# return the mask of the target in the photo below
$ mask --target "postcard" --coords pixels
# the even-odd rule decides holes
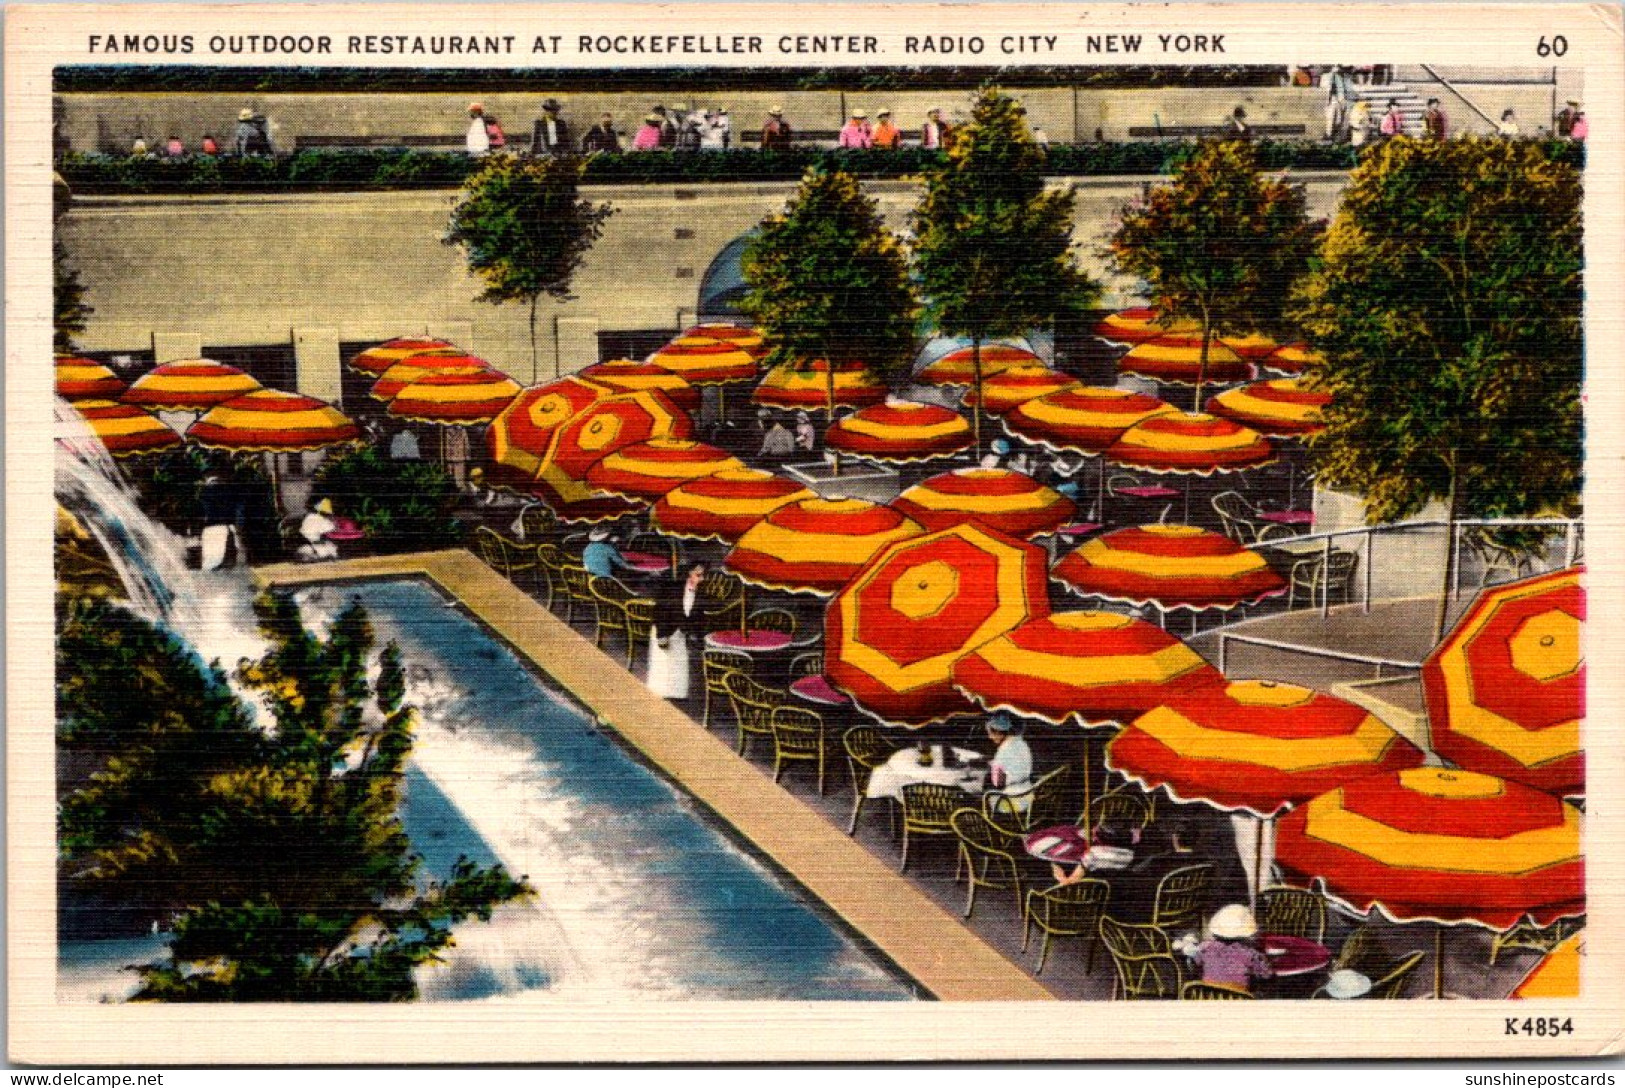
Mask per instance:
[[[1618,653],[1621,367],[1622,13],[1605,5],[624,4],[424,5],[12,5],[6,12],[7,971],[12,1060],[46,1065],[1573,1056],[1617,1053],[1622,1039]]]

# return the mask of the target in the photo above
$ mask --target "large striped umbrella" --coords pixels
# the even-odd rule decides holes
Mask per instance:
[[[973,437],[971,424],[955,411],[938,405],[893,399],[855,412],[829,425],[823,438],[827,447],[876,460],[897,463],[924,461],[952,455],[970,447]]]
[[[749,352],[758,359],[765,355],[767,350],[760,332],[756,328],[721,322],[709,322],[695,325],[683,331],[682,338],[706,338],[726,342]]]
[[[952,677],[959,689],[989,710],[1005,709],[1061,725],[1073,720],[1083,725],[1126,723],[1194,688],[1223,684],[1224,676],[1182,641],[1154,625],[1125,615],[1098,611],[1076,611],[1030,620],[958,660]]]
[[[890,505],[932,531],[972,522],[1023,540],[1050,532],[1070,522],[1077,509],[1073,501],[1024,474],[1006,469],[965,468],[934,476],[900,494]]]
[[[388,404],[406,387],[431,374],[454,373],[469,375],[484,373],[492,369],[482,359],[456,352],[418,354],[392,366],[375,381],[368,394],[375,399]]]
[[[975,383],[977,350],[973,347],[963,347],[952,351],[930,363],[914,375],[914,379],[918,384],[945,386],[969,386]],[[1015,366],[1043,366],[1043,360],[1030,350],[1006,343],[984,343],[979,350],[982,379]]]
[[[608,388],[572,376],[523,390],[492,422],[485,434],[486,451],[493,468],[488,478],[503,486],[526,490],[537,477],[556,431],[585,408],[612,393]]]
[[[1001,371],[983,380],[980,399],[973,390],[965,396],[965,403],[970,406],[980,405],[988,414],[1001,415],[1022,404],[1053,393],[1083,387],[1081,382],[1063,373],[1041,365],[1023,366],[1017,365]]]
[[[675,339],[650,356],[648,363],[676,374],[694,385],[720,385],[753,380],[758,375],[758,364],[751,352],[732,343],[706,337],[684,337]]]
[[[186,438],[206,447],[237,452],[302,452],[360,443],[360,429],[343,413],[322,401],[295,393],[261,388],[219,404],[201,416],[186,432]]]
[[[1262,368],[1290,376],[1301,374],[1308,365],[1323,361],[1324,357],[1304,342],[1294,342],[1280,347],[1259,362]]]
[[[1146,472],[1203,475],[1241,471],[1262,466],[1275,458],[1275,452],[1269,441],[1256,431],[1229,420],[1208,414],[1171,411],[1147,418],[1124,431],[1105,452],[1106,461]]]
[[[586,482],[597,489],[630,498],[653,500],[660,498],[681,484],[719,472],[745,469],[745,464],[722,449],[692,440],[670,437],[658,437],[645,442],[619,448],[594,464],[587,471]]]
[[[1439,924],[1435,932],[1435,996],[1443,996],[1443,925],[1466,923],[1504,932],[1527,918],[1540,928],[1585,914],[1585,879],[1580,810],[1549,794],[1521,784],[1465,770],[1421,767],[1354,780],[1306,803],[1279,821],[1275,857],[1290,879],[1306,884],[1319,883],[1326,893],[1362,913],[1376,910],[1397,922],[1430,921]]]
[[[725,566],[747,582],[766,588],[828,597],[845,585],[873,556],[888,545],[924,533],[923,527],[891,508],[859,499],[829,499],[815,498],[784,505],[745,532],[725,559]]]
[[[1152,307],[1131,307],[1109,315],[1093,326],[1094,335],[1115,344],[1134,344],[1168,335],[1200,334],[1200,323],[1189,319],[1181,319],[1163,324],[1158,310]]]
[[[73,402],[73,406],[111,455],[121,457],[161,452],[181,446],[182,436],[144,408],[103,399],[85,399]]]
[[[445,353],[458,354],[457,349],[448,341],[427,337],[403,337],[388,341],[358,353],[350,361],[351,368],[365,374],[380,376],[392,366],[412,356],[427,353]]]
[[[1221,336],[1218,341],[1244,360],[1255,363],[1260,363],[1274,353],[1280,347],[1274,339],[1260,332],[1254,332],[1243,335]],[[1196,334],[1199,339],[1199,331]]]
[[[1331,395],[1307,388],[1301,379],[1290,378],[1264,381],[1232,389],[1209,399],[1206,406],[1207,413],[1223,417],[1270,437],[1296,437],[1322,430],[1321,410],[1332,401]]]
[[[1585,705],[1586,669],[1581,640],[1586,608],[1581,568],[1571,568],[1487,588],[1424,663],[1422,674],[1433,747],[1440,755],[1465,768],[1492,774],[1560,795],[1584,795],[1586,758],[1579,733]]]
[[[664,394],[683,410],[693,412],[702,404],[700,391],[685,379],[669,370],[649,364],[626,359],[618,359],[595,364],[578,372],[578,377],[604,386],[616,392],[658,391]]]
[[[752,394],[753,403],[767,407],[783,409],[828,409],[833,403],[833,407],[863,408],[884,402],[888,392],[886,384],[867,367],[857,363],[836,367],[831,386],[830,366],[826,360],[818,359],[801,369],[785,363],[770,370]]]
[[[1016,437],[1040,444],[1056,452],[1074,452],[1091,455],[1104,451],[1132,426],[1157,415],[1175,412],[1175,408],[1158,398],[1127,390],[1105,387],[1082,386],[1045,395],[1015,406],[1004,417],[1003,424],[1006,431]]]
[[[541,460],[533,489],[562,518],[586,521],[603,520],[610,511],[616,516],[643,505],[605,494],[585,482],[589,467],[617,450],[659,437],[692,438],[693,426],[690,417],[659,392],[611,395],[590,403],[554,432],[547,451]]]
[[[1584,935],[1576,931],[1534,965],[1508,996],[1513,999],[1546,999],[1553,998],[1574,999],[1580,996],[1582,965],[1585,956]]]
[[[952,685],[953,666],[963,655],[1032,618],[1049,614],[1043,550],[974,525],[962,525],[889,545],[875,555],[830,602],[825,617],[825,670],[833,685],[849,694],[857,707],[883,721],[918,726],[974,711],[974,705]]]
[[[109,368],[91,359],[59,354],[55,358],[54,377],[55,395],[70,400],[118,398],[128,385]]]
[[[1225,384],[1249,380],[1253,375],[1252,365],[1223,343],[1217,340],[1209,342],[1205,375],[1201,365],[1202,344],[1199,333],[1196,337],[1166,336],[1138,344],[1117,362],[1120,373],[1136,375],[1163,383],[1195,385],[1199,377],[1206,384]]]
[[[735,543],[754,525],[783,506],[818,497],[811,490],[796,482],[765,471],[747,468],[723,471],[686,482],[668,492],[656,502],[651,513],[651,524],[658,532],[670,536]]]
[[[1061,560],[1052,570],[1052,576],[1066,587],[1082,595],[1168,610],[1230,609],[1285,592],[1286,584],[1261,556],[1238,545],[1222,535],[1184,524],[1132,526],[1110,532],[1087,542]]]
[[[485,370],[471,373],[460,371],[441,371],[428,374],[405,387],[390,401],[387,413],[391,416],[444,426],[468,426],[492,422],[520,394],[520,385],[499,371]]]
[[[207,359],[189,359],[159,365],[135,381],[120,399],[127,403],[157,410],[202,413],[215,406],[262,388],[257,380],[236,368]]]

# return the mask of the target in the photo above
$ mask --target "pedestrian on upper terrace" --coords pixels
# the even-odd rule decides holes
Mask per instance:
[[[239,112],[235,135],[236,153],[241,156],[245,155],[272,154],[265,119],[256,115],[252,109],[244,108]]]
[[[137,136],[132,143],[130,153],[131,157],[146,157],[149,153],[149,148],[144,138]]]
[[[1588,123],[1585,113],[1582,111],[1577,113],[1570,134],[1570,139],[1575,142],[1585,142],[1588,135]]]
[[[921,148],[929,150],[941,150],[946,148],[950,133],[950,127],[942,121],[940,109],[934,108],[929,111],[921,132]]]
[[[1360,98],[1351,107],[1348,115],[1349,137],[1351,145],[1357,148],[1367,144],[1370,135],[1371,121],[1371,110],[1369,102]]]
[[[1425,134],[1429,139],[1442,140],[1447,139],[1448,131],[1448,117],[1442,109],[1437,98],[1428,98],[1427,103],[1427,109],[1423,117]]]
[[[1404,117],[1397,99],[1390,99],[1387,104],[1387,109],[1381,121],[1380,130],[1381,134],[1384,139],[1405,135]]]
[[[473,103],[468,107],[469,125],[465,135],[465,150],[470,156],[479,157],[486,155],[490,149],[490,140],[485,121],[483,105],[479,103]]]
[[[872,146],[877,149],[894,150],[901,146],[902,138],[901,132],[893,123],[890,109],[880,109],[877,115],[877,122],[872,133]]]
[[[1346,130],[1349,105],[1355,96],[1352,83],[1345,67],[1337,64],[1323,78],[1323,85],[1326,93],[1325,114],[1325,140],[1336,142],[1342,139]]]
[[[1520,135],[1520,128],[1513,109],[1509,108],[1503,111],[1498,127],[1498,134],[1504,137],[1516,137]]]
[[[732,147],[732,124],[730,115],[725,107],[718,107],[713,123],[713,129],[721,149],[726,150]]]
[[[485,125],[490,151],[499,151],[505,148],[506,141],[505,134],[497,117],[488,113],[485,117]]]
[[[716,109],[706,110],[700,129],[700,146],[702,150],[711,151],[725,150],[727,133],[725,121]]]
[[[168,139],[165,145],[165,155],[172,158],[183,157],[186,155],[186,149],[182,140],[177,136],[171,135]]]
[[[656,104],[651,112],[660,119],[660,138],[659,147],[667,149],[675,149],[677,141],[677,124],[666,106]]]
[[[217,156],[219,153],[219,148],[215,137],[211,134],[204,134],[200,147],[202,155],[211,156]]]
[[[1554,120],[1554,132],[1560,139],[1568,139],[1572,137],[1573,127],[1580,114],[1578,101],[1573,100],[1567,100],[1564,109],[1558,112]]]
[[[632,150],[638,152],[655,151],[660,150],[665,146],[662,141],[664,117],[656,113],[651,113],[645,117],[643,124],[632,140]]]
[[[1251,140],[1253,133],[1246,121],[1247,114],[1242,106],[1236,106],[1229,121],[1227,135],[1234,139]]]
[[[591,127],[582,139],[581,149],[584,154],[601,153],[618,153],[621,149],[619,139],[613,125],[612,115],[606,112],[602,114],[598,123]],[[653,126],[652,138],[658,147],[659,126],[657,121]]]
[[[839,133],[838,146],[843,149],[870,149],[873,145],[872,130],[867,120],[867,113],[862,110],[853,110],[850,118]]]
[[[542,103],[543,116],[534,123],[531,150],[532,156],[547,157],[570,155],[574,147],[568,124],[560,117],[561,105],[555,99],[549,98]]]
[[[791,126],[784,120],[782,107],[775,106],[768,111],[768,119],[763,127],[761,137],[761,151],[785,151],[790,149],[792,134]]]
[[[676,150],[682,152],[694,152],[700,149],[702,142],[702,135],[705,119],[699,111],[689,112],[687,104],[679,104],[674,110],[674,116],[677,127]]]

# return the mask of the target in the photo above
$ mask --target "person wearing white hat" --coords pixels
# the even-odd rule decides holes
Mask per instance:
[[[1350,969],[1340,969],[1331,973],[1321,991],[1325,997],[1336,1000],[1349,1000],[1363,998],[1369,994],[1373,985],[1371,979],[1365,975]]]
[[[299,535],[306,542],[298,548],[297,556],[301,561],[310,562],[338,558],[338,544],[327,538],[327,534],[337,531],[338,525],[332,518],[333,506],[330,499],[324,498],[318,502],[305,514],[300,523]]]
[[[989,764],[989,785],[996,791],[1000,792],[1017,811],[1025,811],[1029,804],[1032,785],[1033,758],[1030,747],[1021,735],[1021,724],[1006,713],[998,712],[989,717],[985,726],[987,738],[997,746]]]
[[[815,451],[817,443],[817,436],[808,414],[804,411],[799,411],[796,416],[795,435],[795,445],[798,450],[809,452]]]
[[[855,108],[850,114],[850,118],[840,131],[837,147],[844,149],[870,149],[873,145],[872,130],[868,123],[866,111]]]
[[[791,144],[792,128],[783,118],[783,107],[775,105],[768,112],[768,119],[762,130],[760,146],[762,151],[788,151]]]
[[[996,438],[990,445],[990,452],[981,458],[979,467],[983,469],[995,469],[1003,467],[1003,459],[1011,453],[1011,447],[1009,441],[1003,438]]]
[[[635,569],[625,560],[608,528],[596,527],[589,532],[588,543],[583,550],[581,563],[591,577],[615,577],[617,570]]]
[[[482,157],[490,151],[490,138],[485,119],[483,105],[477,102],[470,104],[467,111],[470,121],[465,137],[465,147],[467,154],[473,157]]]
[[[892,121],[891,110],[884,108],[877,112],[877,121],[872,134],[872,146],[878,149],[895,150],[901,146],[902,136],[901,132]]]
[[[1266,957],[1257,946],[1258,927],[1252,912],[1244,904],[1231,904],[1223,907],[1212,916],[1208,925],[1209,938],[1188,952],[1192,959],[1202,970],[1202,981],[1209,984],[1249,992],[1254,981],[1273,977],[1273,971]]]

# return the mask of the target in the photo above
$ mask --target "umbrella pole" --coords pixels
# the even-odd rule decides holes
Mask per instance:
[[[1263,856],[1263,819],[1255,816],[1255,865],[1252,894],[1252,909],[1256,911],[1258,902],[1263,886],[1262,862]]]

